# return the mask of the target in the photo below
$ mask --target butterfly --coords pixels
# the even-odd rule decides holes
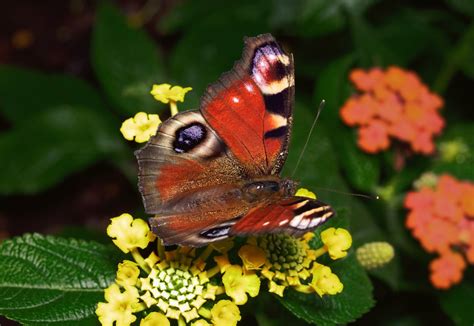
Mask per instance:
[[[246,38],[242,58],[235,63],[231,71],[223,74],[215,83],[209,86],[201,99],[199,110],[184,111],[170,118],[159,126],[157,132],[144,147],[136,152],[139,168],[139,187],[147,214],[156,215],[149,220],[152,230],[166,245],[176,244],[197,247],[232,236],[257,235],[271,233],[285,233],[298,236],[314,229],[335,214],[332,208],[318,200],[295,196],[297,185],[295,181],[279,176],[287,156],[292,124],[292,114],[294,102],[294,64],[292,55],[286,54],[271,34],[263,34],[256,37]]]

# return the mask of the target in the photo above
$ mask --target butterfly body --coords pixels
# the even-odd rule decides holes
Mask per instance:
[[[288,154],[288,145],[291,131],[294,90],[293,58],[285,54],[270,34],[247,39],[242,59],[236,63],[231,72],[225,74],[214,84],[209,86],[201,101],[200,109],[183,112],[174,116],[163,123],[147,145],[136,153],[139,164],[139,185],[147,213],[156,215],[150,221],[153,230],[167,244],[177,244],[200,246],[234,235],[256,234],[282,232],[299,235],[313,229],[333,215],[332,209],[319,201],[295,196],[297,182],[280,177],[280,172]]]

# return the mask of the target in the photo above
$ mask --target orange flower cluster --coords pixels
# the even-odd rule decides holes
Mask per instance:
[[[428,252],[437,253],[441,256],[432,261],[430,265],[431,274],[430,278],[432,283],[435,287],[445,289],[461,281],[463,273],[467,263],[474,264],[474,183],[466,181],[460,181],[449,175],[442,175],[434,188],[423,187],[418,191],[408,193],[405,199],[405,207],[410,210],[405,224]]]
[[[439,134],[444,126],[444,121],[438,111],[443,105],[443,100],[437,95],[429,91],[428,87],[420,81],[419,77],[413,72],[404,70],[398,67],[392,66],[384,71],[379,68],[373,68],[367,71],[356,69],[350,73],[350,79],[361,93],[353,96],[348,99],[340,111],[341,118],[348,126],[360,126],[358,133],[358,144],[361,149],[369,153],[374,153],[387,149],[390,145],[390,137],[409,144],[414,153],[432,154],[435,150],[433,136]]]

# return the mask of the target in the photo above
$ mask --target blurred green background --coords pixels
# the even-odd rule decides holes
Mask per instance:
[[[355,323],[385,325],[472,324],[474,318],[466,303],[474,303],[473,267],[467,271],[463,285],[448,291],[434,291],[428,281],[427,265],[430,259],[404,228],[405,211],[399,208],[404,194],[424,171],[448,172],[462,179],[474,180],[472,148],[474,140],[474,0],[418,1],[359,0],[187,1],[87,1],[83,0],[45,1],[1,1],[0,22],[0,240],[32,231],[106,241],[104,229],[111,217],[129,211],[145,218],[136,185],[136,164],[132,153],[138,146],[126,143],[119,131],[121,122],[138,112],[159,113],[163,121],[169,115],[168,108],[148,95],[152,84],[165,82],[194,88],[180,109],[197,108],[203,90],[240,58],[244,37],[270,32],[294,55],[296,71],[296,102],[293,138],[285,173],[292,171],[320,101],[325,98],[326,106],[295,178],[317,193],[320,198],[346,213],[349,217],[356,245],[375,240],[389,241],[397,247],[397,259],[387,267],[373,274],[377,304],[374,310]],[[390,153],[373,156],[363,154],[355,145],[355,132],[341,123],[337,111],[353,91],[348,81],[348,72],[355,67],[383,67],[396,65],[416,71],[430,88],[444,98],[445,106],[442,112],[448,126],[439,140],[464,140],[470,150],[463,162],[443,162],[436,158],[413,157],[405,169],[395,174]],[[380,190],[390,191],[390,200],[368,200],[326,191],[322,188],[375,195]],[[262,325],[281,325],[278,321],[259,319]]]

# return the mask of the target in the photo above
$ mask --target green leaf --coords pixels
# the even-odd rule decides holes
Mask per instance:
[[[440,292],[439,299],[442,307],[446,314],[449,315],[456,325],[463,326],[472,326],[474,323],[474,314],[472,309],[474,300],[474,284],[464,281],[464,282],[446,291]]]
[[[0,314],[26,325],[94,325],[98,323],[94,311],[98,302],[103,300],[103,292],[114,279],[118,259],[114,259],[117,251],[113,251],[107,247],[93,242],[80,241],[33,234],[24,236],[3,242],[0,247],[0,308]]]
[[[38,72],[17,67],[5,66],[0,66],[0,109],[2,113],[11,123],[16,124],[23,123],[32,120],[35,115],[42,113],[48,109],[62,105],[68,105],[79,106],[94,109],[99,111],[104,109],[104,105],[100,97],[97,93],[90,85],[83,81],[66,75],[48,74]]]
[[[63,180],[68,175],[100,160],[115,160],[128,152],[126,146],[121,142],[119,131],[115,129],[119,124],[113,117],[99,114],[93,110],[77,107],[65,106],[49,110],[27,121],[10,131],[0,134],[0,151],[5,156],[0,162],[0,193],[4,194],[23,193],[34,193],[45,189]]]
[[[248,17],[235,14],[222,16],[219,12],[208,16],[205,20],[199,20],[194,23],[192,27],[177,44],[171,57],[171,74],[178,84],[191,85],[194,89],[186,98],[185,104],[187,108],[197,108],[199,104],[199,99],[208,85],[215,82],[221,74],[231,69],[235,61],[239,59],[244,45],[243,40],[244,36],[253,36],[266,32],[262,22],[252,16]],[[216,31],[216,26],[220,27]],[[234,27],[239,25],[239,29]]]
[[[407,8],[402,11],[397,12],[391,17],[387,18],[385,23],[377,28],[376,32],[378,39],[381,43],[390,45],[389,51],[385,53],[385,58],[384,63],[392,65],[406,66],[415,60],[419,59],[422,54],[432,59],[438,57],[443,58],[450,47],[450,43],[446,31],[436,27],[436,24],[432,23],[434,19],[430,16],[432,12],[424,12]],[[417,67],[417,70],[421,69]]]
[[[445,1],[449,6],[463,14],[468,15],[472,17],[474,17],[474,2],[471,0],[445,0]]]
[[[92,47],[92,63],[99,81],[114,104],[126,116],[132,115],[141,110],[153,113],[159,105],[149,93],[153,84],[167,82],[164,78],[163,67],[161,56],[151,40],[144,31],[132,29],[127,24],[125,19],[118,10],[109,5],[103,4],[98,8],[97,21],[93,34]]]
[[[299,0],[293,1],[277,0],[273,0],[273,4],[270,9],[271,11],[270,22],[273,28],[283,29],[286,34],[307,37],[313,37],[325,35],[339,31],[344,28],[347,22],[347,13],[361,14],[376,1],[372,0],[365,0],[347,1],[343,0],[325,1],[317,1]]]
[[[365,271],[358,263],[353,252],[344,259],[333,262],[330,266],[332,270],[340,279],[344,286],[342,293],[332,296],[325,296],[321,299],[315,294],[303,294],[299,293],[294,290],[288,290],[280,301],[283,305],[295,315],[309,323],[320,325],[335,325],[348,323],[354,321],[370,310],[375,304],[372,293],[372,285]]]
[[[465,179],[474,180],[474,123],[460,123],[448,125],[449,127],[440,138],[437,143],[438,143],[437,148],[439,149],[440,144],[447,143],[457,143],[464,147],[463,151],[455,157],[450,160],[443,159],[441,156],[436,159],[432,167],[433,172],[440,174],[443,173],[449,173],[460,179]]]
[[[377,156],[366,154],[359,149],[356,144],[356,136],[352,129],[343,124],[339,115],[339,111],[342,106],[344,101],[349,97],[351,88],[348,82],[348,77],[349,69],[353,62],[353,56],[347,56],[334,61],[328,65],[326,69],[321,72],[317,84],[314,97],[315,101],[314,105],[324,99],[326,103],[324,110],[321,115],[321,124],[325,124],[332,130],[337,132],[337,137],[331,137],[335,152],[347,178],[353,187],[368,192],[374,191],[379,181],[380,171],[380,163]]]
[[[354,240],[358,245],[368,241],[383,240],[385,237],[379,228],[374,222],[368,210],[357,200],[353,196],[336,193],[337,192],[348,192],[350,190],[347,184],[340,174],[340,166],[333,145],[331,141],[334,137],[334,133],[340,136],[340,130],[334,129],[324,124],[324,122],[319,122],[303,157],[293,179],[301,181],[301,186],[308,188],[317,193],[319,199],[335,207],[338,215],[342,209],[347,211],[347,215],[353,228],[353,236]],[[291,175],[308,133],[311,124],[316,112],[312,112],[298,101],[294,113],[295,115],[292,139],[288,160],[285,165],[284,175]],[[327,189],[336,191],[335,192],[325,191]],[[331,133],[327,132],[331,129]],[[321,114],[326,114],[326,111]]]

